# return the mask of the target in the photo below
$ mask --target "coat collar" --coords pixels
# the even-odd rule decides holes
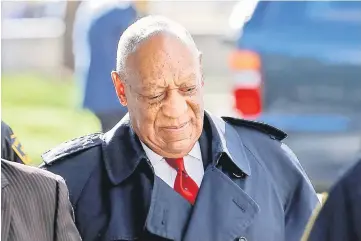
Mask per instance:
[[[146,155],[142,147],[139,139],[131,127],[129,115],[128,113],[119,123],[108,132],[104,134],[103,151],[103,155],[105,164],[105,167],[111,182],[115,185],[119,184],[131,175],[136,169],[138,165],[143,159],[146,160]]]
[[[248,159],[246,155],[244,146],[241,138],[236,129],[230,124],[226,122],[221,118],[213,116],[206,111],[205,114],[205,119],[209,121],[210,128],[212,132],[212,152],[214,164],[218,164],[214,162],[216,162],[218,158],[215,157],[221,153],[225,153],[231,161],[235,164],[239,171],[244,173],[249,176],[251,175],[251,171]]]
[[[146,156],[139,139],[131,127],[129,115],[128,113],[115,127],[108,132],[104,134],[103,151],[105,165],[110,181],[115,185],[119,184],[130,176],[134,172],[141,161],[146,161]],[[204,119],[205,123],[204,128],[208,126],[210,130],[205,130],[211,134],[207,138],[211,137],[211,159],[213,165],[217,165],[220,155],[225,154],[234,163],[238,170],[248,175],[251,174],[250,168],[241,139],[234,127],[219,118],[213,116],[206,111],[205,112]],[[200,142],[202,153],[202,158],[204,158],[203,154],[205,153],[201,137]]]

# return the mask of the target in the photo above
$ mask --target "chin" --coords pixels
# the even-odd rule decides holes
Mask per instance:
[[[191,139],[186,139],[182,140],[170,142],[167,143],[167,147],[165,151],[176,154],[180,154],[183,153],[185,154],[189,152],[192,148],[196,141]]]

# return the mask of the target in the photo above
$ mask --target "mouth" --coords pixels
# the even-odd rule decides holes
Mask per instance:
[[[189,121],[187,122],[186,122],[180,125],[176,125],[168,126],[163,127],[163,129],[171,131],[175,131],[183,129],[188,126],[188,124],[191,122]]]

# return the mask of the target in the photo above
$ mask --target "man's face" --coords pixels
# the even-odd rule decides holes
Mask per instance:
[[[200,59],[198,54],[181,42],[174,36],[165,34],[158,34],[140,44],[136,52],[129,56],[127,63],[127,79],[122,81],[117,74],[113,73],[113,80],[119,97],[122,103],[128,107],[132,125],[135,132],[144,143],[155,152],[161,156],[171,158],[182,157],[188,154],[200,136],[203,128],[203,118],[204,114],[203,99],[203,82],[200,63]]]

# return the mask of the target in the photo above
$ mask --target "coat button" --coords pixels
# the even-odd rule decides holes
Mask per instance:
[[[246,241],[248,240],[244,237],[239,237],[234,240],[236,241]]]
[[[240,178],[244,179],[246,176],[246,174],[242,172],[239,173],[237,172],[238,173],[234,172],[232,173],[234,177],[239,178]]]

